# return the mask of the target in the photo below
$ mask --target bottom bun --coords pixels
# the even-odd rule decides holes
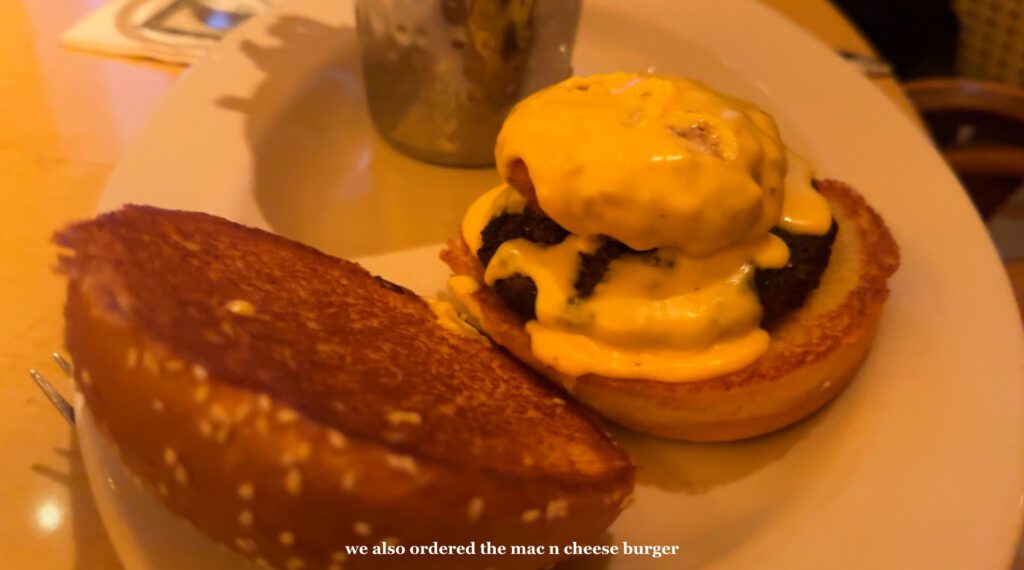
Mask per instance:
[[[840,228],[820,284],[801,308],[786,317],[770,331],[772,339],[766,353],[750,366],[730,374],[696,382],[668,382],[639,379],[613,378],[592,374],[572,378],[544,364],[533,355],[530,338],[521,319],[509,310],[489,286],[459,296],[495,341],[604,416],[636,430],[669,438],[692,441],[731,441],[760,435],[785,427],[811,414],[839,394],[849,383],[870,349],[888,290],[886,282],[899,265],[899,249],[883,220],[854,189],[838,181],[817,182],[818,191],[828,200]],[[467,275],[482,283],[483,267],[461,239],[451,241],[441,257],[457,275]]]

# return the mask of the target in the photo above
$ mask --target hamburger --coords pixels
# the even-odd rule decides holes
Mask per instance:
[[[639,431],[681,440],[726,441],[761,435],[796,422],[834,398],[850,381],[869,350],[888,291],[886,282],[899,265],[899,250],[884,222],[856,191],[841,182],[816,178],[810,165],[785,146],[772,117],[749,102],[717,92],[698,82],[645,73],[615,73],[571,78],[527,97],[512,110],[498,137],[495,154],[502,185],[482,195],[467,211],[458,235],[441,254],[454,273],[448,288],[490,338],[603,416]]]

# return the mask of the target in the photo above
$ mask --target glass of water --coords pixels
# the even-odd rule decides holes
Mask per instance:
[[[571,57],[580,11],[580,0],[356,0],[356,18],[369,111],[380,134],[395,148],[417,159],[449,166],[485,166],[494,164],[493,145],[504,118],[514,103],[534,91],[563,79],[571,73]]]

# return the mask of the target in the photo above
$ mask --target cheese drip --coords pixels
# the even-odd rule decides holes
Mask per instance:
[[[518,213],[523,211],[526,203],[523,197],[504,183],[487,192],[473,202],[463,219],[462,228],[462,237],[474,256],[483,244],[482,232],[491,219],[503,213]]]
[[[485,272],[485,282],[492,286],[497,280],[518,274],[530,277],[537,286],[536,319],[527,326],[535,356],[565,374],[599,373],[607,376],[640,377],[671,381],[698,380],[742,368],[760,356],[767,347],[768,335],[758,327],[762,310],[752,281],[755,264],[778,268],[788,262],[788,249],[778,237],[767,233],[761,240],[733,247],[708,258],[691,258],[678,250],[662,248],[655,253],[623,256],[611,262],[605,276],[589,297],[578,298],[574,285],[579,271],[579,255],[591,247],[587,240],[571,235],[558,245],[543,246],[519,238],[500,245]]]
[[[807,160],[790,150],[787,154],[787,168],[782,213],[778,226],[792,234],[825,235],[832,225],[832,215],[827,201],[813,187],[813,169]]]
[[[682,382],[697,381],[737,371],[753,362],[766,351],[770,340],[768,333],[760,328],[739,337],[719,342],[705,349],[691,351],[661,347],[626,349],[606,344],[581,334],[545,327],[532,320],[525,326],[532,339],[531,348],[537,358],[560,372],[575,377],[590,373],[619,378],[639,378],[668,382]]]

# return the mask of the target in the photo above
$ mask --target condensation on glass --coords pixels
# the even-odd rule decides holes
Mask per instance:
[[[494,163],[493,146],[502,122],[514,103],[535,90],[568,77],[571,71],[570,62],[580,10],[580,0],[356,0],[356,16],[369,111],[380,134],[403,153],[428,162],[454,166],[486,166]]]

